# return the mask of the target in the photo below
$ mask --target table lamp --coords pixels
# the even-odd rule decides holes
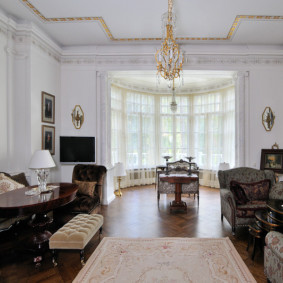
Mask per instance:
[[[56,166],[52,157],[49,151],[50,150],[37,150],[33,155],[30,162],[29,167],[31,169],[35,169],[35,173],[37,174],[38,186],[40,192],[44,192],[48,190],[46,188],[47,178],[49,174],[49,168],[55,167]]]
[[[230,168],[230,167],[229,163],[228,163],[222,162],[224,163],[220,163],[219,166],[219,170],[223,170],[221,171],[225,170],[229,170]]]
[[[118,183],[118,190],[115,190],[114,194],[121,197],[122,195],[122,193],[120,187],[121,178],[124,176],[126,176],[126,173],[123,163],[119,162],[115,164],[114,172],[114,176],[117,177]]]

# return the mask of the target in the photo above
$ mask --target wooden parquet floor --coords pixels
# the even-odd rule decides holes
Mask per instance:
[[[157,205],[156,192],[154,186],[143,186],[123,190],[123,196],[114,200],[109,206],[102,206],[102,213],[104,217],[103,237],[107,236],[112,237],[186,237],[209,238],[229,237],[258,283],[266,282],[266,278],[263,271],[263,255],[259,250],[256,254],[254,262],[251,258],[252,249],[246,251],[248,235],[248,228],[242,228],[237,230],[236,236],[232,236],[230,224],[225,220],[221,223],[220,214],[220,203],[219,190],[205,187],[200,187],[200,201],[198,207],[197,200],[183,196],[183,200],[187,202],[188,208],[187,213],[181,212],[169,213],[169,204],[174,198],[174,196],[161,195],[159,207]],[[28,228],[24,227],[18,237],[13,236],[5,237],[0,239],[0,282],[26,282],[30,283],[35,282],[72,282],[81,268],[78,251],[63,251],[59,253],[58,260],[58,266],[54,268],[51,261],[51,256],[49,252],[46,253],[41,267],[35,269],[31,255],[17,252],[15,247],[19,245],[30,232]],[[96,235],[85,248],[86,259],[88,259],[99,243],[98,235]]]

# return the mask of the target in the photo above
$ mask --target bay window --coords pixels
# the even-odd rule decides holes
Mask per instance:
[[[111,90],[111,108],[112,134],[111,138],[112,148],[112,163],[123,162],[128,172],[124,186],[148,184],[155,181],[153,172],[156,165],[165,164],[164,155],[172,156],[171,161],[184,159],[189,156],[195,157],[195,161],[201,170],[200,184],[213,186],[214,182],[210,180],[218,168],[220,162],[229,162],[233,168],[235,161],[235,90],[234,86],[216,91],[196,94],[176,94],[176,101],[178,105],[177,111],[173,114],[170,108],[170,103],[172,98],[170,94],[156,94],[130,90],[112,85]]]

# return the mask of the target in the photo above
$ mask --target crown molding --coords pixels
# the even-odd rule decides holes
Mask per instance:
[[[189,70],[197,67],[210,65],[217,66],[233,66],[233,68],[244,66],[283,66],[283,55],[252,55],[223,54],[221,55],[217,54],[203,55],[202,54],[196,55],[186,55],[184,57],[184,70]],[[154,70],[156,66],[156,62],[153,53],[149,55],[145,54],[146,55],[141,54],[134,56],[130,54],[128,55],[102,55],[80,56],[79,55],[73,56],[61,56],[61,60],[62,64],[85,65],[92,64],[98,66],[112,66],[117,68],[117,64],[122,69],[130,68],[133,69],[147,68],[150,70]]]
[[[198,94],[208,92],[215,91],[227,88],[235,85],[235,81],[236,80],[232,79],[227,80],[227,81],[215,84],[211,83],[203,86],[191,87],[186,87],[182,86],[182,88],[180,88],[176,87],[176,95],[183,94],[181,95]],[[159,88],[155,87],[140,86],[119,80],[114,78],[110,78],[110,83],[114,85],[115,86],[134,91],[137,91],[146,93],[155,94],[172,95],[172,90],[167,88]]]

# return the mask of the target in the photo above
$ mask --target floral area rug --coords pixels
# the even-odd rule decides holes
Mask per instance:
[[[105,237],[88,260],[73,282],[109,282],[113,283],[148,282],[181,282],[209,283],[224,282],[234,283],[256,282],[252,275],[236,250],[229,238],[216,238],[218,239],[200,238],[117,238]]]

